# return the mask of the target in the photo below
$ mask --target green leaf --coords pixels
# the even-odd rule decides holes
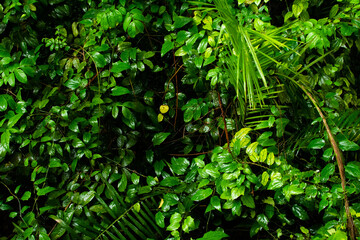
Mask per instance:
[[[74,90],[80,87],[81,83],[81,79],[80,78],[76,78],[74,79],[70,79],[65,82],[64,85],[65,86],[73,90]]]
[[[202,238],[198,238],[197,240],[220,240],[224,238],[228,237],[230,236],[225,233],[220,231],[208,231],[208,232],[204,234]]]
[[[164,218],[165,220],[165,218],[162,212],[157,212],[155,216],[155,218],[156,224],[162,228],[166,227],[165,226]]]
[[[178,185],[180,182],[180,180],[176,177],[168,177],[164,179],[160,182],[161,187],[162,186],[171,187]]]
[[[176,212],[174,213],[173,213],[170,219],[170,224],[167,228],[166,230],[168,231],[172,231],[176,230],[180,227],[180,223],[182,218],[180,213]]]
[[[241,199],[242,203],[246,206],[250,208],[255,208],[255,204],[254,200],[252,196],[248,194],[247,194],[241,197]]]
[[[331,235],[328,239],[327,237],[327,240],[347,240],[348,238],[346,232],[339,230],[338,230],[334,233],[336,234]]]
[[[312,149],[320,149],[324,147],[325,145],[325,140],[320,138],[319,138],[312,140],[307,147],[307,148]]]
[[[6,99],[5,99],[4,95],[0,95],[0,111],[6,111],[7,109],[8,104]]]
[[[92,191],[82,192],[79,196],[79,204],[81,204],[83,206],[87,205],[95,196],[95,191],[91,190]]]
[[[56,188],[48,186],[44,188],[38,190],[37,193],[38,196],[42,196],[47,194],[55,190],[56,190]]]
[[[219,197],[217,196],[212,196],[210,200],[211,205],[216,209],[221,212],[221,202]]]
[[[78,148],[85,147],[85,146],[84,142],[79,139],[80,138],[75,138],[72,143],[72,145],[74,148]]]
[[[23,114],[24,113],[20,113],[18,114],[17,114],[11,117],[8,122],[8,128],[10,128],[14,126],[19,120],[22,116]]]
[[[154,145],[154,146],[159,145],[163,142],[164,142],[164,140],[172,133],[165,132],[161,132],[156,134],[155,134],[153,138],[152,137],[152,141]]]
[[[174,42],[169,41],[165,41],[163,45],[162,44],[161,53],[161,57],[162,57],[168,52],[173,49],[174,45]]]
[[[119,192],[124,192],[126,190],[127,184],[127,177],[125,173],[123,173],[120,181],[118,185],[118,188]]]
[[[264,214],[259,214],[256,219],[260,226],[262,227],[266,230],[270,229],[269,228],[268,226],[269,220]]]
[[[21,198],[21,200],[26,201],[31,197],[31,192],[30,191],[26,191]]]
[[[190,162],[185,158],[181,157],[179,158],[172,158],[171,161],[171,168],[174,172],[175,173],[179,175],[183,175],[186,172],[187,168],[190,164]]]
[[[360,163],[355,161],[351,161],[353,162],[349,162],[345,167],[345,172],[355,178],[360,178]]]
[[[101,68],[102,68],[106,65],[106,61],[104,56],[100,53],[98,52],[96,52],[92,54],[92,58],[94,61],[96,65],[96,67]]]
[[[185,17],[181,16],[177,16],[175,17],[174,18],[174,27],[176,28],[180,28],[184,26],[188,23],[192,21],[192,18]]]
[[[204,53],[207,47],[208,43],[208,39],[204,38],[205,39],[202,39],[197,49],[199,54],[200,52],[201,54]]]
[[[190,231],[195,229],[196,228],[194,218],[190,217],[192,216],[187,216],[182,225],[182,230],[187,233],[191,232]]]
[[[110,71],[114,73],[119,73],[125,70],[131,69],[130,68],[131,66],[127,63],[126,63],[119,61],[113,64],[111,69]]]
[[[294,206],[293,204],[292,210],[293,214],[298,218],[301,220],[305,220],[304,221],[309,219],[309,217],[307,213],[304,208],[297,204],[295,204]]]
[[[27,82],[27,76],[24,72],[24,71],[18,68],[19,69],[15,69],[14,74],[15,72],[16,79],[20,82],[26,84]]]
[[[342,139],[344,140],[339,141],[339,148],[343,151],[356,151],[360,150],[360,146],[354,142],[347,139]]]
[[[131,93],[130,90],[129,90],[126,88],[121,86],[117,86],[113,88],[111,94],[113,96],[118,96],[125,95]]]
[[[196,201],[200,201],[205,199],[209,197],[213,192],[214,191],[210,188],[205,188],[207,189],[199,189],[191,198],[191,200]]]
[[[321,178],[321,182],[325,182],[328,181],[329,177],[335,172],[335,165],[332,163],[330,163],[326,165],[322,170],[320,174]]]

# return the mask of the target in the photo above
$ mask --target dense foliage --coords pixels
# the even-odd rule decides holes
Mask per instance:
[[[5,0],[0,3],[0,135],[0,197],[1,239],[235,239],[252,237],[258,239],[357,239],[360,226],[360,115],[358,94],[360,90],[360,0],[203,0],[199,1],[123,0]]]

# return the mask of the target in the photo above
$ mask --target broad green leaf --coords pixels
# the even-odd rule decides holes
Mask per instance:
[[[155,218],[156,223],[159,227],[164,228],[165,226],[164,218],[165,220],[165,218],[162,212],[161,213],[160,211],[156,213]]]
[[[354,142],[347,139],[343,139],[342,141],[339,141],[339,148],[343,151],[356,151],[360,150],[360,146]]]
[[[265,171],[264,171],[261,178],[261,183],[263,186],[267,186],[266,185],[268,182],[269,178],[269,174]]]
[[[270,190],[274,190],[279,188],[283,186],[283,183],[281,178],[274,178],[276,179],[271,179],[271,180],[267,189]]]
[[[14,126],[19,120],[22,116],[23,114],[24,113],[20,113],[18,114],[17,114],[11,117],[8,122],[8,128],[10,128]]]
[[[312,149],[320,149],[324,147],[325,145],[325,140],[321,138],[317,138],[317,139],[312,140],[307,147],[307,148]]]
[[[180,182],[180,180],[176,177],[168,177],[164,179],[160,182],[161,187],[162,186],[171,187],[178,185]]]
[[[82,192],[79,196],[79,205],[80,203],[83,207],[84,206],[90,202],[95,196],[95,191],[91,190],[92,191]]]
[[[0,111],[6,111],[8,105],[7,101],[4,96],[5,95],[0,95]]]
[[[338,230],[334,233],[336,234],[331,235],[328,239],[327,237],[327,240],[347,240],[348,238],[346,232],[339,230]]]
[[[220,231],[208,231],[207,234],[206,232],[202,238],[198,238],[197,240],[220,240],[224,238],[229,237],[230,236],[225,233]]]
[[[113,64],[111,69],[110,71],[115,73],[119,73],[125,70],[131,69],[130,68],[131,66],[127,63],[119,61]]]
[[[191,200],[196,201],[200,201],[205,199],[209,197],[213,192],[214,191],[210,188],[205,188],[207,189],[199,189],[191,198]]]
[[[241,197],[241,199],[242,203],[246,206],[250,208],[255,208],[255,204],[254,200],[252,196],[248,194],[247,194]]]
[[[180,227],[180,223],[182,219],[181,214],[177,212],[175,212],[175,214],[174,212],[170,218],[170,224],[167,228],[166,230],[168,231],[172,231],[176,230]]]
[[[72,143],[72,145],[74,148],[78,148],[85,147],[85,146],[84,142],[79,139],[80,138],[75,138]]]
[[[269,228],[268,225],[269,221],[268,217],[263,214],[259,214],[256,219],[260,226],[264,228],[266,230],[270,229]]]
[[[304,193],[304,190],[300,188],[296,185],[287,185],[283,188],[283,192],[287,201],[290,201],[291,196],[294,195],[298,195]]]
[[[174,42],[169,41],[165,41],[163,45],[162,44],[161,53],[161,57],[162,57],[168,52],[174,48]]]
[[[155,134],[153,138],[152,137],[152,141],[154,145],[154,146],[159,145],[163,142],[164,142],[164,141],[171,133],[164,132],[160,132],[160,133]]]
[[[47,194],[55,190],[56,190],[56,188],[48,186],[46,187],[45,187],[41,189],[38,190],[37,193],[38,196],[42,196]]]
[[[15,69],[14,73],[16,77],[17,80],[22,83],[26,84],[27,82],[27,76],[24,72],[24,71],[18,68],[19,69]]]
[[[192,216],[187,216],[183,223],[182,224],[182,230],[187,233],[191,232],[190,231],[195,229],[196,228],[194,218],[190,217]]]
[[[221,212],[221,202],[219,197],[217,196],[212,196],[210,200],[211,205],[216,209]]]
[[[345,172],[355,178],[360,178],[360,163],[356,161],[351,161],[353,162],[349,162],[345,167]]]
[[[127,177],[125,173],[123,173],[120,181],[118,184],[118,191],[120,192],[124,192],[126,190],[127,184]]]
[[[140,180],[140,176],[136,175],[138,174],[132,173],[131,176],[131,182],[132,180],[133,184],[138,185]]]
[[[326,208],[329,204],[329,201],[325,198],[323,198],[320,202],[319,204],[318,211],[319,212]]]
[[[335,171],[335,165],[332,163],[330,163],[326,165],[322,170],[320,174],[321,178],[321,182],[326,182],[329,178]]]
[[[31,192],[30,191],[26,191],[21,198],[22,201],[27,201],[31,196]]]
[[[130,90],[129,90],[126,88],[121,86],[117,86],[113,88],[111,94],[113,96],[119,96],[131,93]]]
[[[250,156],[254,154],[257,147],[259,143],[258,142],[254,142],[250,144],[246,149],[246,153]]]
[[[96,65],[96,67],[101,68],[102,68],[106,65],[106,61],[104,56],[100,53],[98,52],[94,52],[96,53],[92,53],[92,58]]]
[[[267,149],[265,148],[263,149],[262,149],[259,156],[260,160],[260,162],[264,162],[266,160],[267,156]]]
[[[307,213],[303,207],[297,204],[295,204],[294,206],[293,204],[292,210],[293,214],[298,218],[301,220],[305,220],[304,221],[309,219],[309,217]]]
[[[181,157],[179,158],[172,158],[171,161],[171,168],[174,172],[174,173],[178,175],[182,175],[186,172],[187,168],[190,164],[190,162],[185,158]]]
[[[180,28],[184,26],[188,23],[192,21],[192,18],[185,17],[181,16],[177,16],[175,17],[174,18],[174,27],[176,28]]]
[[[205,37],[204,40],[203,38],[199,44],[198,49],[197,47],[198,53],[202,54],[203,53],[204,53],[207,47],[208,41]]]
[[[70,79],[65,82],[64,85],[65,86],[73,90],[74,90],[80,87],[81,83],[82,82],[80,78],[73,78],[75,79]]]

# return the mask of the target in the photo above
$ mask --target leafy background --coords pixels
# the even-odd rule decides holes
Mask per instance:
[[[360,225],[359,183],[360,169],[359,157],[360,131],[359,91],[360,5],[359,0],[274,0],[202,1],[26,0],[5,0],[0,5],[0,113],[0,179],[1,239],[236,239],[240,238],[356,239]]]

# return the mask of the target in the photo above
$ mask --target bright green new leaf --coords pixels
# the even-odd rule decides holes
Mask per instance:
[[[325,140],[320,138],[319,138],[312,140],[307,147],[307,148],[312,149],[320,149],[324,147],[325,145]]]
[[[21,198],[22,201],[27,201],[31,196],[31,192],[30,191],[26,191]]]
[[[345,167],[345,172],[355,178],[360,178],[360,163],[356,161],[351,161],[353,162],[349,162]]]
[[[79,196],[79,204],[83,205],[84,206],[88,204],[95,196],[95,191],[91,190],[92,191],[82,192]]]
[[[182,225],[182,229],[184,232],[189,233],[190,231],[195,229],[196,227],[195,228],[195,223],[194,218],[190,217],[192,216],[187,216]]]
[[[180,213],[176,212],[174,213],[173,213],[170,219],[170,224],[167,228],[166,230],[168,231],[172,231],[176,230],[180,227],[180,223],[182,218]]]

